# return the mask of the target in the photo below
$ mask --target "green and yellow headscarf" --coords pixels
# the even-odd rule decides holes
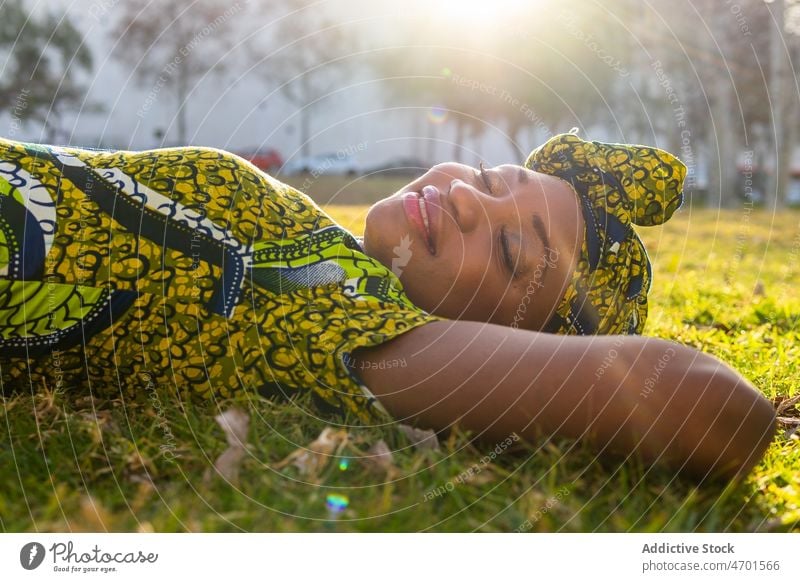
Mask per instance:
[[[561,178],[570,183],[580,201],[586,229],[578,263],[567,290],[543,331],[562,334],[641,334],[647,315],[647,296],[651,282],[651,265],[643,244],[632,225],[652,226],[664,223],[682,203],[686,166],[674,156],[663,150],[645,146],[584,141],[573,133],[555,136],[530,154],[525,163],[528,169]]]

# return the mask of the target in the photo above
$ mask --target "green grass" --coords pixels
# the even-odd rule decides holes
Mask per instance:
[[[323,176],[315,178],[310,173],[296,176],[284,177],[278,177],[284,182],[304,192],[319,204],[326,205],[348,206],[357,205],[369,205],[390,195],[412,181],[413,177],[400,177],[378,176],[367,177],[357,176]]]
[[[214,402],[179,402],[166,393],[158,393],[159,405],[96,401],[75,394],[42,392],[8,398],[0,410],[0,529],[7,531],[473,531],[800,531],[800,441],[783,427],[764,459],[743,483],[725,488],[710,486],[699,489],[664,470],[598,460],[592,452],[567,441],[550,443],[538,448],[527,444],[482,466],[483,452],[472,447],[464,434],[453,433],[438,451],[416,449],[396,427],[350,429],[348,445],[338,453],[350,462],[343,471],[337,458],[312,481],[290,466],[277,471],[274,466],[289,453],[315,439],[326,424],[310,419],[293,405],[243,399]],[[773,218],[762,211],[700,211],[688,208],[663,228],[644,230],[655,271],[647,333],[681,341],[718,356],[737,368],[770,398],[796,395],[800,381],[800,292],[800,212],[787,212]],[[236,486],[213,472],[213,462],[228,446],[213,416],[235,404],[250,413],[249,448]],[[395,468],[388,473],[355,459],[382,438],[393,452]],[[365,207],[328,207],[337,220],[359,232]],[[349,505],[335,516],[325,506],[329,494],[346,495]],[[458,474],[476,464],[483,469],[470,481],[458,483]],[[438,487],[445,493],[429,499]]]

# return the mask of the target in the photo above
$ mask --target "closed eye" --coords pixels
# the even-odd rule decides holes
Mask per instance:
[[[500,242],[501,255],[504,265],[513,278],[517,278],[516,265],[510,251],[508,238],[505,227],[503,225],[500,230],[499,242]]]

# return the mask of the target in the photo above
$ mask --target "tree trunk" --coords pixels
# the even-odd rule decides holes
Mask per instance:
[[[427,124],[426,149],[426,162],[432,165],[436,157],[436,137],[437,125],[428,120]]]
[[[775,0],[767,5],[774,19],[770,40],[770,66],[769,91],[772,113],[772,123],[774,154],[774,166],[773,171],[769,176],[768,184],[765,194],[767,207],[774,209],[782,207],[788,180],[788,171],[789,153],[786,141],[786,127],[784,86],[787,70],[787,64],[784,33],[785,0]]]
[[[514,161],[520,159],[520,163],[520,164],[524,163],[524,156],[521,160],[520,156],[528,155],[521,149],[519,142],[519,135],[522,129],[522,125],[514,120],[508,120],[506,137],[512,150],[512,155],[510,160]]]
[[[464,121],[462,117],[457,114],[454,119],[456,129],[456,133],[453,145],[453,154],[452,161],[460,163],[462,160],[462,155],[464,148]]]
[[[182,146],[188,145],[187,128],[187,114],[186,101],[188,92],[185,66],[179,66],[177,73],[177,95],[178,99],[177,122],[178,144]]]
[[[734,115],[736,108],[735,92],[736,88],[728,70],[708,64],[705,69],[710,117],[707,127],[707,143],[709,150],[708,177],[709,175],[708,205],[712,207],[733,208],[739,205],[739,183],[738,156],[740,144],[737,119]],[[721,50],[717,43],[721,42],[723,46],[728,46],[731,42],[730,32],[721,20],[717,18],[712,24],[711,32],[706,41],[707,50],[713,54]]]
[[[735,105],[733,101],[733,94],[734,88],[727,82],[723,81],[717,85],[718,94],[717,105],[716,126],[719,158],[719,168],[720,208],[736,208],[740,202],[738,198],[739,186],[738,150],[739,142],[735,129],[736,119],[733,115]]]
[[[309,105],[300,108],[299,114],[300,136],[301,146],[300,150],[302,158],[308,158],[311,154],[310,131],[310,124]]]
[[[301,93],[299,116],[300,133],[299,137],[301,142],[300,146],[301,156],[307,159],[311,154],[311,144],[310,109],[314,106],[310,103],[311,97],[307,73],[302,75],[300,79]]]
[[[738,194],[739,190],[737,182],[738,178],[737,151],[735,147],[734,132],[730,131],[730,124],[727,116],[718,114],[714,120],[714,124],[709,123],[707,128],[706,143],[708,181],[707,188],[707,206],[711,208],[733,208],[739,205]]]
[[[786,135],[785,148],[787,159],[786,167],[787,173],[786,189],[783,199],[784,204],[788,204],[788,191],[790,186],[791,180],[796,179],[792,177],[794,169],[792,165],[795,159],[794,154],[800,135],[800,102],[796,93],[793,90],[791,98],[787,103],[787,108],[786,115],[788,128]],[[797,200],[792,203],[797,205]]]

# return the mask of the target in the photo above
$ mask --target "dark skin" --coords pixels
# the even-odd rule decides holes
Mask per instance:
[[[359,350],[358,357],[375,365],[385,359],[406,358],[409,366],[383,369],[364,367],[361,378],[396,420],[444,431],[457,423],[491,446],[515,432],[533,443],[549,437],[565,437],[582,440],[597,450],[626,457],[635,455],[647,463],[657,463],[700,481],[715,479],[727,480],[746,475],[766,450],[775,432],[775,409],[749,382],[719,360],[690,348],[655,338],[600,336],[561,336],[474,322],[430,322],[378,347]],[[642,386],[664,354],[672,354],[646,398]],[[620,354],[609,372],[595,378],[612,348]]]
[[[583,236],[583,223],[576,196],[569,185],[557,178],[512,165],[500,166],[483,171],[461,164],[449,163],[439,165],[392,196],[374,205],[367,215],[364,242],[365,252],[389,266],[403,237],[410,237],[410,259],[399,276],[410,299],[426,311],[451,319],[482,321],[508,325],[516,321],[518,327],[539,330],[545,324],[565,290],[576,264]],[[408,219],[403,209],[402,196],[407,192],[417,192],[427,185],[436,186],[441,196],[441,216],[435,254],[428,252],[424,238]]]
[[[691,348],[654,338],[631,336],[560,336],[537,332],[558,301],[575,264],[583,227],[574,195],[566,184],[554,178],[523,174],[517,166],[500,166],[495,189],[481,191],[476,170],[455,163],[437,166],[396,195],[378,203],[368,214],[364,250],[386,264],[391,264],[391,251],[405,232],[413,232],[396,200],[404,193],[433,183],[443,193],[443,225],[436,254],[414,253],[401,276],[410,298],[429,311],[458,320],[429,323],[376,347],[359,349],[356,357],[373,365],[356,367],[366,385],[396,419],[444,431],[457,424],[488,444],[500,442],[514,432],[534,443],[550,436],[578,439],[601,451],[665,466],[699,481],[742,478],[758,462],[775,434],[776,410],[746,379],[720,361]],[[491,242],[499,228],[511,229],[525,249],[513,252],[517,260],[536,261],[545,248],[537,243],[533,224],[519,217],[550,212],[545,223],[550,243],[560,254],[543,287],[537,287],[522,325],[508,326],[525,293],[511,276],[493,265]],[[381,361],[403,358],[410,363],[404,367],[379,367]],[[610,353],[618,354],[610,367],[606,363]]]

